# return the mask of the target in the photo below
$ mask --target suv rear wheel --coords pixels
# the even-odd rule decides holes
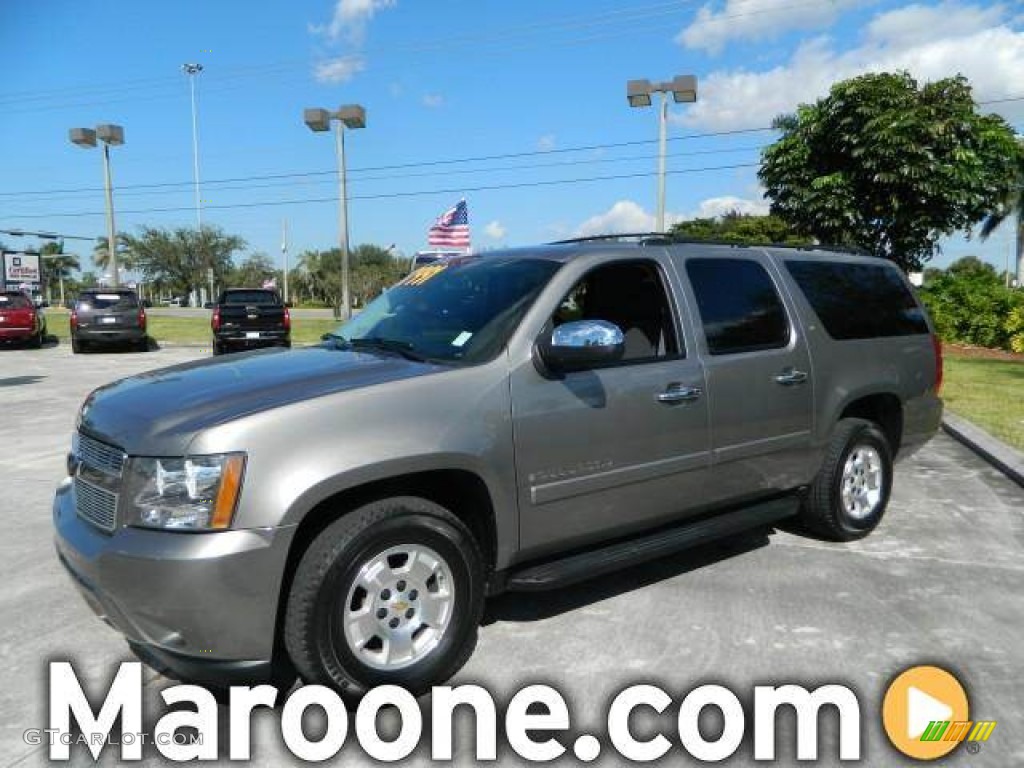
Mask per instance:
[[[878,426],[867,420],[850,418],[839,421],[821,467],[810,488],[801,513],[804,524],[813,532],[835,541],[850,541],[864,537],[877,527],[883,515],[890,496],[892,480],[892,453],[887,439]]]
[[[472,654],[483,609],[485,573],[479,547],[462,522],[444,508],[418,497],[397,497],[367,504],[333,523],[317,537],[301,559],[288,596],[285,624],[285,646],[295,667],[305,682],[331,686],[343,693],[357,698],[374,685],[396,684],[418,694],[451,677]]]

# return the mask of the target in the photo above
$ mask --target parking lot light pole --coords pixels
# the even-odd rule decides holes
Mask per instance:
[[[671,81],[655,83],[645,79],[627,81],[627,100],[631,107],[651,107],[651,93],[661,93],[659,116],[659,144],[657,194],[657,207],[655,228],[657,232],[665,232],[665,207],[666,153],[668,106],[668,94],[671,93],[676,103],[692,103],[697,101],[697,80],[695,75],[682,75],[674,77]]]
[[[116,250],[116,231],[113,201],[113,188],[109,152],[110,146],[118,146],[124,143],[124,127],[113,124],[97,125],[96,130],[84,128],[75,128],[70,130],[69,135],[71,142],[81,147],[88,148],[95,147],[98,139],[103,145],[104,176],[105,188],[108,248],[113,286],[117,288],[120,282]]]
[[[304,121],[311,130],[318,132],[329,131],[332,119],[336,124],[336,149],[339,192],[339,237],[341,253],[342,287],[342,307],[335,306],[335,316],[340,316],[347,321],[351,315],[351,305],[349,285],[349,255],[347,209],[346,173],[344,139],[344,128],[355,129],[365,128],[366,122],[365,109],[359,105],[344,105],[335,112],[319,108],[304,109]]]

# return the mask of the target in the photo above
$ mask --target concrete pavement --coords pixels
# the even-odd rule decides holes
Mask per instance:
[[[747,703],[754,685],[844,683],[858,692],[863,713],[863,765],[911,765],[888,746],[877,717],[886,683],[906,666],[932,662],[953,671],[969,688],[973,717],[999,721],[992,738],[977,756],[957,752],[942,764],[980,766],[1024,765],[1024,700],[1019,687],[1024,661],[1024,491],[943,434],[898,469],[893,500],[881,528],[864,542],[830,545],[791,533],[751,534],[556,592],[503,596],[491,601],[476,653],[454,682],[482,683],[502,702],[528,683],[554,684],[572,704],[574,733],[603,733],[607,705],[618,690],[643,681],[663,687],[677,703],[690,690],[708,681],[728,685]],[[51,542],[50,499],[61,477],[77,408],[90,389],[117,377],[198,357],[196,349],[170,348],[148,353],[103,353],[75,356],[65,346],[36,351],[0,349],[0,579],[0,765],[44,764],[46,751],[22,743],[24,729],[47,727],[46,660],[74,660],[80,675],[96,687],[109,680],[116,662],[132,658],[118,635],[92,616],[55,559]],[[294,763],[283,746],[276,713],[263,713],[255,729],[254,763],[267,766]],[[820,764],[836,764],[835,721],[823,718]],[[782,718],[779,764],[793,764],[792,721]],[[150,675],[147,713],[154,719],[166,711],[154,696],[169,681]],[[659,719],[639,717],[638,737],[652,721],[671,737],[675,708]],[[338,762],[370,764],[356,749],[351,735]],[[752,765],[750,732],[731,765]],[[623,765],[606,743],[597,765]],[[464,744],[454,764],[473,764],[471,747]],[[677,748],[665,764],[692,764]],[[498,764],[519,763],[504,746]],[[117,753],[108,750],[101,763],[113,766]],[[81,749],[72,765],[92,763]],[[226,710],[221,709],[221,732],[226,735]]]

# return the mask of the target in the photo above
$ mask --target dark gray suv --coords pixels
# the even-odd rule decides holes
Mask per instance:
[[[72,349],[74,353],[79,353],[90,347],[117,345],[129,345],[138,351],[148,350],[147,321],[146,312],[134,290],[122,289],[96,289],[83,291],[73,306],[70,318]]]
[[[57,491],[53,509],[58,555],[92,606],[125,636],[140,658],[176,677],[207,682],[294,676],[356,695],[382,682],[420,691],[451,676],[473,652],[485,597],[506,590],[544,590],[734,533],[792,518],[818,536],[843,542],[867,535],[881,522],[892,488],[894,459],[911,454],[935,433],[940,422],[941,347],[904,276],[889,262],[855,255],[791,248],[577,242],[446,260],[413,272],[313,349],[261,351],[178,366],[113,383],[91,394],[82,409],[69,460],[70,475]]]

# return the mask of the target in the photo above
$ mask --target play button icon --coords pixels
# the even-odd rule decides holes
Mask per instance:
[[[891,683],[884,697],[882,714],[884,728],[892,744],[901,752],[913,758],[931,760],[947,754],[958,746],[960,740],[942,741],[921,740],[932,723],[966,721],[970,718],[966,693],[957,679],[947,671],[933,666],[917,666],[904,671]]]
[[[907,736],[911,739],[919,739],[932,721],[952,720],[953,708],[912,685],[907,688]]]

